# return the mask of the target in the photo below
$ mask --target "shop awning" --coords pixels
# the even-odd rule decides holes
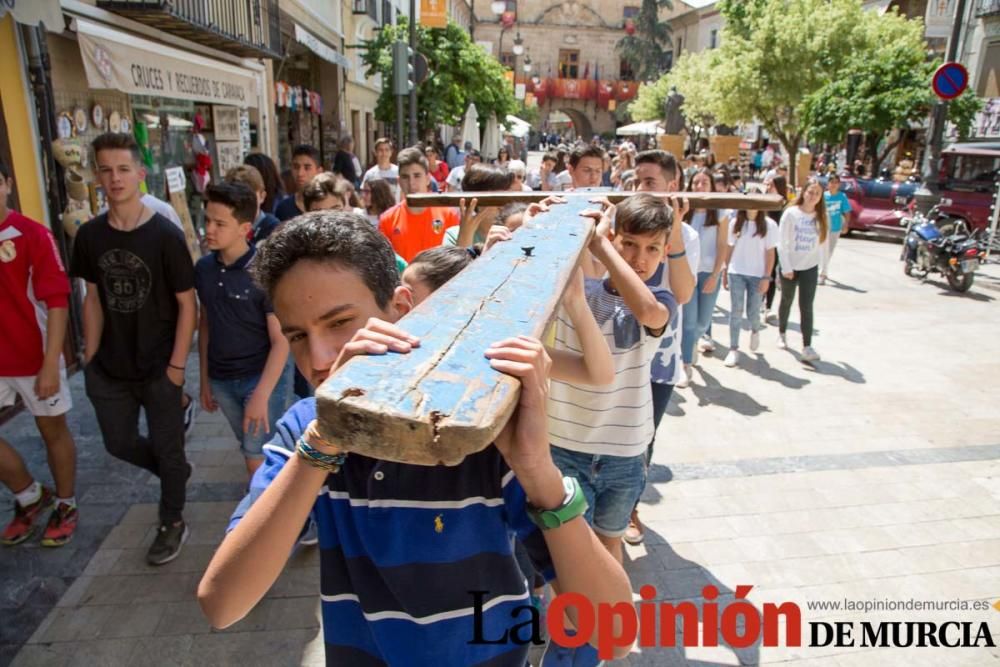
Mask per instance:
[[[295,26],[295,37],[297,41],[305,46],[322,59],[339,66],[346,70],[350,70],[353,67],[349,59],[316,37],[296,23]]]
[[[190,100],[199,102],[247,107],[256,107],[258,103],[256,76],[248,70],[157,43],[78,18],[75,22],[79,44],[89,86],[98,89],[112,89],[131,94]]]
[[[653,135],[664,134],[664,129],[659,125],[659,121],[646,121],[644,122],[638,122],[623,126],[616,130],[616,136],[622,136]]]

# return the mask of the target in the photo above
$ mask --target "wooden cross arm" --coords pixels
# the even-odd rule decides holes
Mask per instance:
[[[409,353],[354,357],[316,391],[319,430],[323,437],[352,452],[384,460],[426,465],[457,464],[468,455],[481,450],[492,442],[516,409],[521,381],[492,369],[483,352],[494,342],[520,335],[542,338],[592,234],[594,221],[580,217],[580,212],[594,207],[584,198],[573,198],[570,202],[556,206],[514,233],[512,240],[497,244],[397,323],[402,329],[420,338],[422,344]]]
[[[416,194],[407,195],[408,206],[419,208],[434,206],[459,207],[461,200],[477,199],[479,207],[502,207],[508,204],[518,202],[530,203],[539,202],[553,195],[563,197],[570,201],[582,198],[586,201],[603,197],[615,204],[638,193],[630,192],[597,191],[537,192],[459,192]],[[660,197],[680,197],[687,199],[692,209],[735,209],[773,211],[781,210],[785,202],[781,195],[726,193],[676,192],[672,193],[648,193]]]

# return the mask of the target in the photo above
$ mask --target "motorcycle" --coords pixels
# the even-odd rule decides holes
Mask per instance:
[[[976,270],[986,257],[985,249],[979,240],[971,237],[964,229],[947,229],[945,234],[936,223],[941,217],[940,206],[951,203],[943,200],[926,214],[915,212],[900,216],[900,224],[904,229],[903,247],[900,259],[904,262],[904,272],[908,277],[919,271],[924,278],[932,272],[944,275],[950,287],[957,292],[965,292],[972,286]]]

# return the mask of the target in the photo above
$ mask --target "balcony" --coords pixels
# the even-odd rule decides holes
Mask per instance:
[[[982,17],[995,16],[1000,15],[1000,0],[978,0],[976,8],[976,16],[980,18]]]
[[[281,58],[278,0],[131,0],[97,0],[97,6],[194,42],[238,56],[252,58]]]

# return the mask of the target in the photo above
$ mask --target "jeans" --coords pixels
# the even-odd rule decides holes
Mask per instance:
[[[674,384],[663,384],[655,382],[651,383],[653,407],[654,435],[650,442],[646,452],[647,466],[652,464],[651,463],[656,437],[656,431],[668,406],[674,388]]]
[[[553,460],[564,476],[574,477],[578,480],[589,505],[585,518],[598,534],[608,537],[619,537],[624,534],[628,526],[630,516],[645,486],[646,476],[645,453],[629,457],[587,454],[552,446],[551,451]]]
[[[113,379],[107,376],[93,362],[85,368],[86,393],[94,408],[106,449],[112,456],[147,470],[159,477],[161,490],[159,517],[162,523],[181,521],[186,498],[186,485],[191,469],[185,457],[183,409],[181,403],[183,389],[175,384],[164,374],[145,380],[134,381]],[[148,428],[148,437],[140,436],[138,429],[140,408],[144,409]]]
[[[785,334],[792,305],[798,287],[799,293],[799,299],[800,325],[803,338],[803,345],[807,347],[811,345],[811,340],[813,329],[813,304],[817,288],[818,274],[818,266],[802,271],[794,271],[792,280],[782,276],[781,297],[779,309],[779,333]]]
[[[683,305],[682,359],[685,364],[691,364],[693,361],[695,345],[698,339],[708,331],[721,284],[721,280],[717,281],[716,289],[708,294],[702,291],[712,273],[708,272],[699,272],[696,288],[689,302]]]
[[[210,384],[213,396],[230,425],[236,438],[240,441],[240,448],[245,458],[252,459],[263,458],[262,446],[274,437],[276,421],[283,415],[289,404],[286,374],[284,370],[268,399],[268,433],[261,429],[259,433],[244,432],[243,427],[244,409],[260,381],[260,375],[241,378],[222,380],[211,379]]]
[[[729,274],[728,278],[731,297],[731,308],[729,325],[730,331],[730,349],[738,349],[740,331],[742,326],[744,303],[751,331],[756,332],[760,330],[760,308],[763,295],[758,290],[761,278],[737,274]]]

